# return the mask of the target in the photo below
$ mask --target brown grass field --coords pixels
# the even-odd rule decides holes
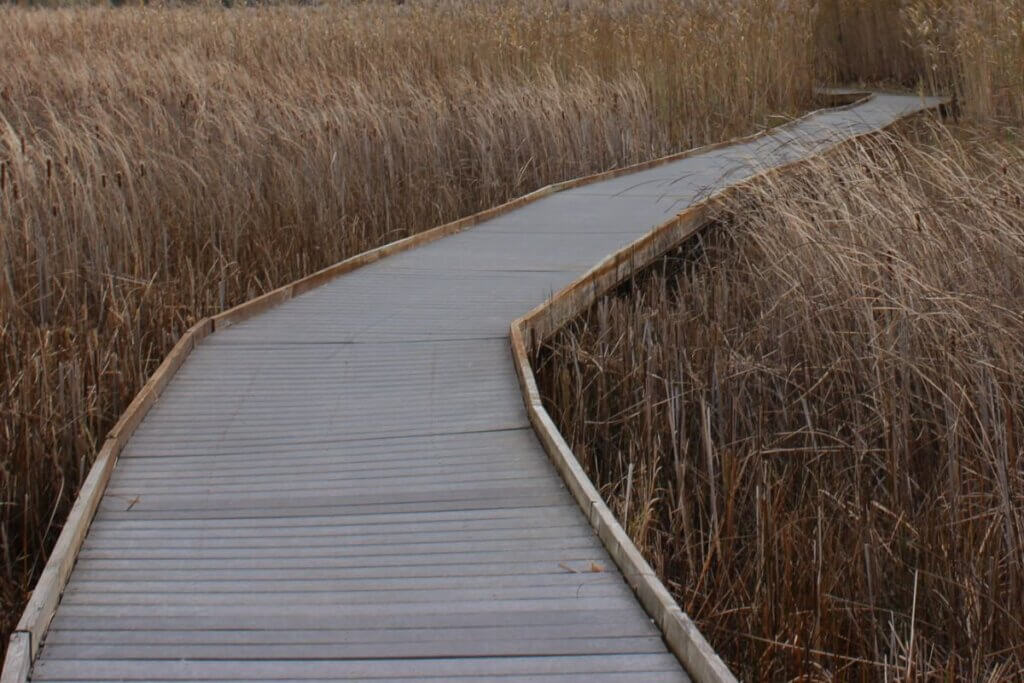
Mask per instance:
[[[954,94],[964,120],[1005,133],[1024,121],[1024,1],[984,0],[970,5],[933,0],[734,0],[726,4],[661,0],[410,1],[400,5],[373,2],[222,8],[219,4],[0,9],[0,310],[0,637],[13,625],[104,434],[174,341],[191,322],[360,251],[504,201],[547,183],[634,162],[760,129],[813,106],[814,84],[860,81]],[[978,469],[1015,430],[1020,393],[998,394],[987,409],[973,383],[953,397],[953,426],[927,411],[918,418],[918,384],[893,369],[907,395],[885,391],[893,406],[839,409],[815,429],[868,439],[837,458],[885,458],[900,475],[879,503],[905,525],[934,523],[916,543],[933,551],[942,538],[937,510],[900,518],[901,505],[942,505],[919,497],[918,440],[968,448],[958,480],[964,504],[941,518],[968,534],[944,550],[968,572],[982,563],[993,586],[944,606],[919,603],[908,639],[905,611],[907,566],[914,566],[919,597],[962,574],[935,576],[891,547],[900,536],[871,537],[865,577],[828,577],[873,582],[872,608],[843,603],[847,617],[824,626],[809,612],[785,632],[784,600],[757,622],[735,602],[704,603],[713,585],[741,601],[748,569],[719,554],[723,531],[709,532],[702,499],[692,500],[690,554],[714,538],[715,553],[695,576],[689,564],[673,565],[680,594],[728,657],[759,656],[754,673],[859,671],[917,673],[940,670],[1000,674],[1002,662],[1020,661],[1019,626],[984,610],[1021,604],[1020,561],[1013,562],[1009,517],[1019,494],[1019,458],[1007,462],[1005,476]],[[911,197],[923,217],[934,189],[921,175],[922,197],[898,186],[889,200],[884,149],[952,164],[974,188],[1015,187],[1014,142],[965,145],[938,131],[924,143],[889,142],[864,163],[881,191],[857,195],[878,216],[895,215],[898,197]],[[986,339],[1012,342],[1013,299],[972,298],[992,319],[967,315],[954,294],[929,300],[945,316],[963,316],[962,345],[946,352],[970,372],[990,371],[1000,386],[1014,387],[1013,365],[991,367],[963,350]],[[782,205],[811,214],[804,186],[762,188],[728,218],[736,233],[692,262],[707,270],[715,256],[742,258],[747,225],[766,225]],[[970,285],[1010,296],[1012,253],[996,254],[990,250],[938,270],[970,276]],[[900,344],[915,343],[918,326],[939,316],[909,317],[875,322]],[[837,158],[826,168],[830,201],[855,180],[852,158]],[[775,570],[791,578],[788,590],[804,590],[807,566],[778,555]],[[582,372],[583,341],[552,352],[568,372]],[[635,441],[625,422],[603,437],[604,458],[619,458],[616,444]],[[796,539],[807,510],[795,503],[774,519]],[[629,524],[643,546],[662,553],[652,537],[672,527]],[[945,622],[922,622],[925,616],[967,624],[955,643],[935,636]],[[716,394],[706,421],[720,441],[722,397]],[[584,423],[562,424],[596,458]],[[623,472],[606,471],[597,478],[616,496]],[[807,338],[825,345],[847,333],[823,328]],[[581,410],[605,411],[601,396],[578,397]],[[635,498],[655,504],[658,489],[674,484],[648,474],[657,487]],[[905,414],[878,442],[876,420]],[[940,226],[953,209],[941,203],[926,226]],[[621,334],[633,322],[622,314],[604,334]],[[877,511],[862,531],[885,528],[886,513]],[[950,258],[947,246],[914,256]],[[780,497],[795,476],[778,472]],[[992,230],[988,212],[968,219]],[[749,446],[750,434],[734,431],[728,437]],[[700,454],[688,476],[697,477],[706,460]],[[1013,215],[1013,202],[985,210]],[[987,411],[979,424],[968,421],[970,410]],[[729,481],[749,483],[753,466]],[[739,326],[744,312],[720,310]],[[846,523],[821,502],[831,524]],[[1020,358],[1009,344],[998,358]],[[812,651],[851,653],[839,660]],[[735,525],[753,513],[736,508]],[[849,635],[854,616],[863,634]]]

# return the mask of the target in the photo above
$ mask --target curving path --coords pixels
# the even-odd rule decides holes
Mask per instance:
[[[206,338],[189,356],[131,437],[117,462],[32,670],[31,680],[306,680],[506,677],[502,680],[688,680],[685,673],[559,477],[531,428],[509,351],[509,324],[609,255],[711,193],[763,170],[823,151],[842,139],[882,127],[938,102],[909,96],[879,95],[850,108],[819,112],[756,139],[551,194],[456,234],[367,265]]]

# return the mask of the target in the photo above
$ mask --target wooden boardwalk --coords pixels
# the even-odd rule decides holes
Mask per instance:
[[[548,459],[530,424],[509,350],[509,324],[600,262],[711,193],[765,170],[823,151],[842,139],[878,129],[936,102],[905,96],[880,95],[848,109],[823,111],[753,140],[548,195],[467,230],[359,268],[238,324],[218,329],[194,349],[126,444],[114,469],[30,674],[34,681],[440,679],[677,681],[689,678]]]

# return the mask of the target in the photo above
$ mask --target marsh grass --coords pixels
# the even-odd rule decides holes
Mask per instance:
[[[711,228],[558,334],[542,354],[541,386],[549,408],[575,451],[636,542],[718,650],[742,678],[753,680],[901,679],[1011,680],[1024,676],[1024,308],[1024,145],[988,132],[934,127],[886,137],[814,161],[795,174],[757,185],[734,201]]]
[[[360,251],[501,202],[547,183],[750,132],[811,105],[812,85],[837,79],[893,83],[954,93],[966,115],[1020,121],[1024,26],[1021,0],[984,0],[974,3],[875,0],[684,2],[665,0],[516,0],[501,2],[434,1],[263,6],[226,11],[217,2],[44,10],[0,7],[0,429],[0,631],[13,625],[102,436],[181,332],[196,320]]]

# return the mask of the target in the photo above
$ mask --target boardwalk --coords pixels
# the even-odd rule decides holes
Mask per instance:
[[[505,677],[501,680],[687,680],[687,675],[637,600],[552,466],[528,422],[508,346],[509,324],[601,260],[710,193],[763,169],[821,151],[844,137],[873,130],[931,103],[912,97],[880,96],[850,109],[824,112],[756,140],[550,195],[463,232],[365,266],[207,338],[194,350],[126,445],[113,473],[32,671],[32,680],[305,680]]]

